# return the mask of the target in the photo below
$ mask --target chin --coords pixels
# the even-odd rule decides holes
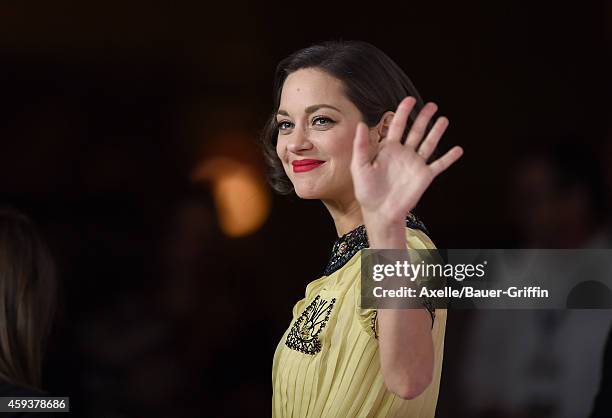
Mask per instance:
[[[302,199],[321,199],[323,196],[323,190],[313,185],[298,184],[294,184],[294,190],[297,196]]]
[[[297,188],[294,188],[296,194],[299,198],[304,199],[320,199],[320,194],[315,191],[311,190],[305,190]]]

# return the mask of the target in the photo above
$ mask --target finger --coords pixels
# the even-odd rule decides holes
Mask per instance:
[[[459,159],[463,154],[463,149],[459,146],[455,146],[445,154],[441,157],[430,164],[429,166],[433,173],[434,178],[439,174],[444,171]]]
[[[449,120],[445,117],[439,117],[436,121],[432,128],[425,139],[420,145],[418,150],[418,154],[426,160],[432,155],[440,140],[449,125]]]
[[[436,104],[430,102],[425,105],[421,110],[410,130],[405,144],[414,149],[417,147],[423,137],[428,124],[430,120],[437,110],[438,108]]]
[[[357,168],[366,165],[370,164],[369,151],[369,141],[367,125],[363,122],[359,122],[356,129],[354,141],[353,146],[353,153],[351,165]]]
[[[396,111],[390,124],[388,132],[387,137],[390,141],[394,141],[401,142],[402,138],[403,138],[406,125],[409,116],[413,108],[416,103],[416,99],[410,96],[403,99],[398,106]]]

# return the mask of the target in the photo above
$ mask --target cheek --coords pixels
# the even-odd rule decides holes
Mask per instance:
[[[279,140],[277,143],[276,148],[276,153],[281,165],[287,176],[291,176],[290,175],[291,169],[290,171],[286,162],[287,154],[286,147],[283,141]]]
[[[280,162],[284,162],[285,154],[285,148],[282,143],[282,141],[278,140],[277,143],[275,150],[276,148],[276,153],[279,158],[282,161]]]
[[[353,147],[353,136],[348,132],[343,132],[342,135],[337,136],[330,141],[329,150],[330,155],[333,155],[335,160],[337,160],[339,164],[345,165],[350,164],[352,155]]]

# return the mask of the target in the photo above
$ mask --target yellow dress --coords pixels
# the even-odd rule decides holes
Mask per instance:
[[[296,417],[391,417],[434,418],[441,376],[446,318],[446,309],[430,310],[433,322],[432,333],[434,344],[434,375],[432,383],[422,394],[412,400],[405,400],[388,390],[384,383],[379,360],[376,309],[360,309],[360,249],[368,246],[364,227],[360,226],[337,240],[334,246],[335,255],[344,253],[345,257],[333,257],[329,264],[325,275],[307,284],[305,296],[293,306],[293,320],[278,344],[274,354],[272,372],[273,395],[272,400],[272,414],[273,418]],[[408,248],[419,249],[436,248],[416,219],[411,213],[407,222],[406,235]]]

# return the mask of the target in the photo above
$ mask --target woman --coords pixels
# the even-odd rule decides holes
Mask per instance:
[[[375,249],[435,248],[421,222],[411,212],[433,179],[462,156],[462,149],[456,146],[440,158],[427,164],[448,124],[447,118],[439,117],[425,136],[429,123],[437,108],[433,103],[424,105],[411,81],[390,58],[369,43],[353,42],[328,42],[298,51],[280,62],[276,71],[274,87],[274,111],[263,132],[264,150],[271,167],[271,182],[280,193],[294,192],[302,199],[320,199],[333,217],[338,237],[332,248],[332,255],[322,277],[308,284],[304,298],[294,305],[292,322],[276,348],[273,363],[273,416],[278,417],[434,417],[441,372],[446,311],[429,309],[360,309],[360,250],[367,247]],[[413,122],[409,130],[406,126],[409,117]]]
[[[48,335],[53,315],[56,287],[53,262],[48,250],[41,240],[29,219],[14,210],[0,208],[0,397],[13,397],[46,396],[40,389],[41,383],[41,367],[45,341]],[[33,412],[31,416],[48,416]],[[31,415],[19,414],[20,418]]]

